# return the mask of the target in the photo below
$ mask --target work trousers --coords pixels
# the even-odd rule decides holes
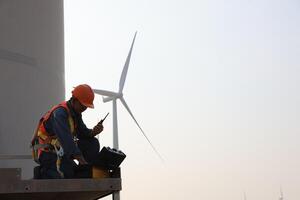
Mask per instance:
[[[58,173],[56,165],[57,157],[58,156],[54,153],[46,152],[42,152],[39,158],[40,164],[40,173],[41,179],[57,179],[62,178],[60,174]],[[89,164],[93,164],[94,160],[96,160],[98,152],[99,152],[100,148],[99,142],[97,138],[88,138],[86,139],[82,139],[78,140],[77,144],[83,155],[85,159]],[[74,168],[76,167],[76,163],[70,158],[66,156],[63,156],[61,160],[60,169],[63,173],[64,174],[64,178],[74,178],[75,174],[74,173]]]

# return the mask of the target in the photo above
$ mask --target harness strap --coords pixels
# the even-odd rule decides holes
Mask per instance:
[[[63,177],[64,179],[64,174],[60,169],[61,164],[61,160],[64,154],[63,148],[59,145],[59,143],[58,139],[52,139],[50,143],[46,144],[36,144],[32,146],[33,150],[37,151],[37,150],[41,149],[48,148],[49,150],[49,152],[55,152],[57,154],[56,167],[58,172],[62,179]],[[51,151],[50,150],[51,148],[53,150]]]
[[[51,148],[51,145],[49,144],[35,144],[34,146],[33,144],[33,148],[32,146],[33,150],[37,150],[43,148]]]
[[[54,146],[57,156],[56,164],[57,172],[60,174],[61,178],[64,178],[64,174],[60,169],[61,164],[61,160],[64,153],[63,150],[62,146],[61,148],[60,146],[59,151],[56,145],[54,145]]]

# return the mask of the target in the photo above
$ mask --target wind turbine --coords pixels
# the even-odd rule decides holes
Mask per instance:
[[[126,78],[129,65],[133,47],[135,40],[137,32],[135,32],[135,34],[124,66],[122,72],[119,83],[119,88],[118,92],[109,91],[105,90],[95,89],[94,90],[95,93],[103,96],[103,102],[105,103],[111,101],[112,101],[113,107],[113,146],[115,149],[119,149],[118,132],[117,111],[117,100],[119,99],[139,128],[144,136],[155,152],[160,158],[163,161],[162,157],[160,155],[153,145],[152,144],[143,130],[135,118],[125,100],[123,96],[123,90]]]

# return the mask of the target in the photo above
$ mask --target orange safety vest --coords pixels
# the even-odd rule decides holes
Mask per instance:
[[[70,132],[74,138],[76,125],[74,122],[74,120],[71,115],[66,101],[63,102],[55,106],[44,115],[40,120],[36,130],[33,137],[32,141],[33,153],[33,157],[36,162],[38,162],[38,159],[42,151],[49,152],[51,151],[51,147],[60,148],[61,147],[60,143],[57,138],[57,135],[54,133],[48,133],[45,128],[44,123],[48,120],[51,115],[57,108],[62,107],[66,109],[68,113],[68,121],[70,129]],[[40,147],[34,148],[35,145]],[[53,151],[55,150],[52,148],[52,152]]]

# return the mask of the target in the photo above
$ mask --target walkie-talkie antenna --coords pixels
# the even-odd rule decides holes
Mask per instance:
[[[103,123],[105,119],[106,119],[109,114],[109,111],[104,118],[100,120],[100,123]]]

